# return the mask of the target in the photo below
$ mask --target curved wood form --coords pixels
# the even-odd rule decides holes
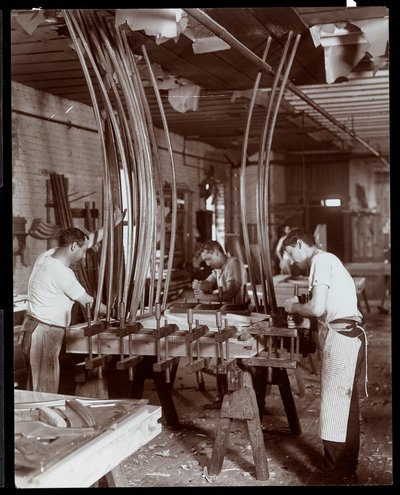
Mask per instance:
[[[98,127],[103,159],[103,166],[104,182],[108,177],[107,160],[106,147],[105,143],[101,116],[94,88],[85,59],[81,44],[89,57],[91,56],[89,47],[83,38],[80,28],[72,13],[70,15],[69,11],[64,11],[65,21],[70,33],[73,44],[79,59],[87,82],[95,116],[96,123]],[[98,318],[100,303],[100,296],[102,292],[102,287],[104,279],[106,255],[106,249],[102,249],[99,272],[98,288],[97,293],[99,296],[96,301],[94,316],[95,323]],[[103,210],[103,226],[104,230],[103,247],[107,245],[108,229],[107,227],[109,211],[106,207]],[[105,196],[108,198],[108,194]]]
[[[252,116],[256,97],[262,73],[262,71],[259,71],[256,77],[249,106],[243,143],[241,164],[240,181],[240,191],[242,231],[245,254],[248,270],[255,306],[256,311],[260,313],[260,307],[257,294],[256,285],[256,279],[253,268],[248,230],[247,212],[246,189],[246,166],[248,142]],[[272,41],[272,37],[269,37],[261,60],[266,60],[267,55]]]
[[[143,54],[158,101],[170,152],[172,184],[172,230],[167,271],[164,278],[163,262],[165,253],[165,212],[162,169],[150,110],[136,61],[138,56],[134,55],[129,45],[126,32],[100,16],[96,10],[65,10],[63,13],[89,89],[102,151],[103,203],[103,221],[104,235],[101,247],[94,322],[98,320],[100,302],[105,302],[107,307],[107,320],[111,320],[113,308],[124,306],[123,323],[133,323],[138,317],[154,314],[154,305],[160,302],[162,289],[164,293],[162,309],[166,306],[174,253],[177,208],[175,168],[167,124],[150,62],[143,46]],[[114,228],[113,213],[116,206],[127,209],[123,225]],[[160,265],[157,269],[157,247],[159,243]]]
[[[257,200],[258,214],[257,230],[261,256],[262,282],[263,298],[267,292],[265,282],[267,283],[268,289],[268,299],[264,298],[264,303],[268,303],[268,311],[275,315],[277,310],[275,291],[273,283],[271,263],[270,234],[269,222],[270,223],[268,203],[269,199],[270,153],[275,126],[280,104],[300,38],[300,34],[296,37],[288,61],[286,61],[293,33],[289,32],[277,71],[272,85],[268,107],[259,150],[258,169],[258,181],[259,187]],[[282,72],[285,62],[287,62],[284,75],[282,77]],[[279,92],[277,93],[278,85],[281,80],[281,84]]]
[[[270,261],[267,256],[269,249],[269,239],[266,238],[266,218],[268,217],[264,208],[265,202],[265,184],[266,176],[265,171],[264,152],[267,134],[270,129],[270,120],[276,92],[287,53],[293,32],[289,32],[281,57],[279,65],[276,72],[270,92],[266,116],[262,134],[261,142],[259,147],[258,168],[257,221],[257,230],[258,242],[260,247],[261,269],[261,283],[264,305],[268,312],[274,312],[273,305],[273,296],[270,290],[270,285],[268,282],[272,275],[270,267]]]
[[[272,314],[276,314],[277,308],[271,263],[271,260],[273,255],[270,246],[270,219],[269,208],[270,186],[270,170],[271,150],[273,135],[280,106],[285,88],[294,59],[301,36],[297,35],[294,41],[289,58],[287,62],[285,71],[278,95],[275,103],[275,107],[272,115],[265,153],[265,160],[264,175],[265,181],[262,183],[265,184],[263,209],[265,217],[265,239],[267,240],[266,249],[267,270],[268,270],[267,282],[270,295],[270,303]]]
[[[152,253],[152,264],[150,278],[149,301],[149,308],[153,308],[160,301],[163,278],[163,262],[165,254],[165,206],[162,171],[160,158],[150,109],[144,89],[142,85],[138,85],[144,105],[144,108],[153,152],[155,181],[156,189],[158,197],[158,210],[156,218],[155,240]],[[136,68],[135,73],[135,77],[139,77],[136,65],[132,52],[129,52],[129,58],[132,65]],[[157,268],[156,250],[159,242],[159,265]],[[155,279],[157,274],[157,288],[154,287]],[[124,40],[126,43],[126,35],[123,31]],[[154,288],[156,291],[154,295]]]
[[[174,253],[176,233],[177,202],[176,179],[175,166],[172,148],[165,114],[154,74],[150,64],[145,46],[143,44],[142,49],[149,73],[158,104],[168,145],[168,150],[170,158],[172,185],[172,211],[171,234],[169,252],[167,271],[164,288],[163,299],[161,307],[162,311],[166,308],[169,286],[171,275]]]

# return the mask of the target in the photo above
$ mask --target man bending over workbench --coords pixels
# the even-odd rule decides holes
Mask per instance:
[[[198,252],[203,260],[212,270],[211,274],[203,281],[193,279],[192,286],[195,298],[201,301],[205,300],[226,302],[236,304],[244,304],[248,302],[246,286],[246,269],[240,260],[233,256],[228,257],[220,243],[216,241],[210,240],[200,246]],[[226,379],[217,374],[217,382],[218,394],[217,399],[204,407],[208,409],[217,409],[221,407],[224,394],[227,386]],[[207,360],[207,367],[211,360]],[[213,292],[218,289],[217,295]]]
[[[27,314],[24,321],[20,339],[22,350],[26,360],[28,369],[28,381],[27,388],[34,391],[53,393],[58,393],[60,371],[59,358],[66,327],[70,324],[72,307],[75,301],[85,306],[88,302],[94,306],[94,298],[88,294],[78,280],[70,267],[81,261],[86,255],[87,250],[103,239],[103,227],[87,235],[78,228],[69,228],[61,234],[59,247],[53,248],[39,255],[35,263],[28,282],[27,305]],[[114,221],[115,227],[121,222],[124,216],[118,207],[114,213]],[[106,314],[106,306],[100,303],[99,313]]]
[[[304,317],[318,317],[319,345],[322,353],[321,380],[320,436],[323,441],[324,455],[321,471],[314,481],[324,484],[356,484],[360,436],[359,400],[357,387],[365,358],[367,340],[365,331],[362,325],[362,316],[357,306],[357,296],[354,281],[340,260],[333,254],[318,248],[312,235],[303,230],[290,231],[283,243],[283,248],[293,262],[309,271],[309,285],[311,296],[310,301],[301,304],[296,296],[285,301],[285,310],[290,314],[296,313]],[[368,379],[365,375],[365,387]]]
[[[244,266],[240,260],[233,256],[228,257],[220,243],[216,241],[210,240],[202,244],[198,252],[202,259],[212,270],[211,274],[204,280],[193,280],[192,285],[195,298],[201,301],[205,300],[209,300],[241,304],[247,302],[246,281],[246,271]],[[218,295],[212,292],[218,289]]]

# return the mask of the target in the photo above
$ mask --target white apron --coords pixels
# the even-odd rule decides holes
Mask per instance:
[[[339,333],[326,324],[328,326],[322,329],[321,342],[322,346],[321,393],[320,426],[320,438],[324,440],[338,442],[345,442],[346,438],[349,412],[358,353],[361,343],[360,338],[350,338]]]

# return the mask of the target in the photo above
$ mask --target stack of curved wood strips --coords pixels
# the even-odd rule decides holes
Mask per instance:
[[[270,218],[268,205],[270,200],[270,176],[271,146],[278,113],[284,90],[287,83],[290,71],[300,39],[300,35],[296,35],[289,55],[289,49],[292,42],[293,32],[289,32],[282,54],[279,65],[275,73],[273,84],[269,94],[269,100],[258,154],[257,193],[257,230],[258,244],[260,248],[261,268],[261,280],[263,307],[255,296],[255,307],[258,312],[262,310],[266,313],[276,314],[277,307],[272,275],[270,240]],[[252,265],[251,252],[249,238],[246,205],[246,166],[248,141],[255,100],[261,76],[261,70],[256,78],[250,103],[245,131],[242,153],[240,182],[241,200],[242,230],[247,264],[249,268],[249,276],[252,289],[255,295],[256,280]],[[271,39],[268,39],[262,58],[265,62],[271,43]]]
[[[155,303],[161,303],[163,310],[166,306],[174,252],[177,209],[175,167],[169,135],[164,113],[153,72],[144,46],[143,55],[158,102],[170,151],[170,175],[167,179],[172,185],[172,234],[168,249],[168,265],[163,278],[163,265],[157,269],[156,258],[157,245],[159,244],[160,260],[164,260],[166,248],[165,243],[165,217],[163,191],[164,180],[150,111],[137,65],[137,57],[130,48],[125,30],[116,27],[114,23],[101,16],[96,10],[68,10],[62,11],[87,82],[94,111],[102,154],[102,169],[98,170],[103,177],[103,220],[104,234],[99,265],[97,294],[102,295],[108,309],[107,320],[111,318],[111,310],[116,306],[129,324],[138,317],[154,314]],[[113,213],[116,206],[128,210],[123,223],[114,228]],[[94,321],[98,320],[101,297],[96,298]],[[161,219],[157,221],[157,200]]]
[[[96,10],[64,10],[64,17],[86,78],[93,105],[103,157],[104,237],[100,263],[97,294],[102,294],[105,287],[109,319],[112,305],[117,302],[128,322],[132,323],[136,317],[154,313],[155,303],[161,303],[162,310],[166,307],[175,243],[177,208],[175,166],[167,124],[155,78],[144,45],[142,52],[158,104],[169,149],[170,173],[169,181],[172,185],[172,233],[169,246],[167,271],[163,281],[163,265],[156,269],[156,245],[160,243],[160,261],[165,258],[165,220],[162,173],[151,115],[137,64],[137,57],[130,48],[125,29],[118,28],[113,21],[101,16]],[[269,182],[272,141],[279,108],[300,38],[289,32],[271,90],[259,149],[257,203],[257,231],[261,262],[261,280],[264,312],[275,314],[277,309],[271,267],[269,202],[270,198]],[[255,99],[260,79],[258,74],[255,83],[244,136],[241,170],[241,203],[243,235],[247,262],[254,295],[255,283],[247,228],[245,188],[245,173],[248,139]],[[127,215],[124,234],[122,226],[114,230],[113,221],[114,205],[127,205]],[[160,220],[156,222],[157,198],[160,204]],[[271,41],[269,39],[262,58],[266,59]],[[95,316],[97,321],[100,297],[96,301]],[[256,310],[261,311],[260,303],[256,300]],[[163,297],[161,302],[161,288],[163,284]]]

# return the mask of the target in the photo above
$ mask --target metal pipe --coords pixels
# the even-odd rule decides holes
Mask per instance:
[[[183,10],[193,17],[224,41],[241,54],[247,58],[264,71],[273,76],[276,74],[273,68],[238,40],[222,26],[200,9],[198,8],[184,8]],[[389,167],[389,164],[380,153],[373,148],[366,142],[343,124],[337,120],[328,112],[321,107],[313,100],[306,95],[292,83],[288,81],[287,87],[290,91],[300,98],[313,108],[323,115],[324,117],[365,147],[375,156],[381,160],[385,164]]]
[[[75,128],[80,130],[84,130],[89,132],[98,133],[98,129],[80,125],[72,123],[71,121],[65,121],[60,119],[56,119],[49,117],[47,117],[33,113],[12,108],[11,110],[13,114],[14,113],[46,121],[53,123],[58,123],[56,124],[64,125],[71,128]]]

